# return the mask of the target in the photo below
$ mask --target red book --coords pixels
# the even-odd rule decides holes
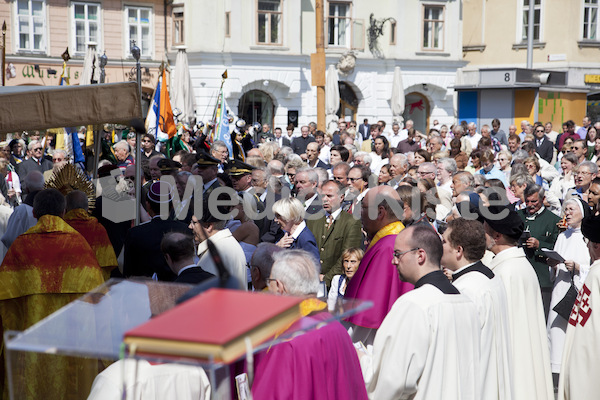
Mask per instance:
[[[208,359],[212,356],[214,361],[227,363],[237,359],[246,352],[245,338],[249,337],[253,346],[259,345],[301,317],[300,308],[301,298],[223,289],[211,289],[132,329],[125,333],[124,342],[130,346],[130,351],[170,356],[181,356]]]

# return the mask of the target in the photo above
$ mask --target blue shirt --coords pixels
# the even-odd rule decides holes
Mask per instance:
[[[506,175],[495,166],[493,166],[493,168],[488,172],[484,172],[486,171],[482,168],[480,169],[478,173],[484,175],[486,178],[486,180],[493,179],[497,179],[501,180],[505,187],[506,188],[508,187],[508,183],[506,179]]]

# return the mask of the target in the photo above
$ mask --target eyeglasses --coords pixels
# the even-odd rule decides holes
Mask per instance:
[[[356,182],[354,181],[362,180],[362,177],[354,178],[352,178],[348,177],[347,180],[351,182]]]
[[[420,171],[417,173],[421,176],[425,176],[424,175],[432,174],[434,175],[437,173],[434,171],[429,171],[431,172],[427,171],[428,172],[424,171]]]
[[[546,131],[542,130],[536,130],[536,132],[544,133]]]
[[[419,250],[420,248],[417,248],[419,247],[404,251],[394,250],[393,255],[394,258],[398,259],[402,257],[403,255],[413,251]]]
[[[592,175],[592,173],[591,172],[583,171],[577,171],[579,172],[575,172],[572,174],[576,177],[580,175]]]
[[[41,151],[42,149],[42,147],[38,147],[40,148],[35,148],[31,150],[33,151]]]

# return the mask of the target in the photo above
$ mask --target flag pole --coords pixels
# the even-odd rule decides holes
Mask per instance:
[[[209,123],[209,129],[206,135],[208,139],[210,133],[211,140],[214,138],[214,134],[216,130],[217,124],[216,118],[218,110],[221,105],[222,101],[222,92],[224,83],[227,78],[227,71],[226,69],[222,75],[222,79],[220,88],[218,93],[216,105],[213,114],[211,121],[213,123],[213,127],[211,127]],[[208,142],[212,142],[212,140],[211,141]]]

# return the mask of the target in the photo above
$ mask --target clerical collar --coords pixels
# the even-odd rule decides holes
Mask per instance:
[[[418,280],[415,285],[415,289],[416,289],[426,284],[431,284],[437,288],[445,294],[460,294],[460,292],[452,285],[448,279],[441,270],[436,270],[425,275]]]
[[[461,268],[454,272],[452,276],[453,280],[454,281],[466,274],[472,272],[479,272],[491,279],[495,276],[493,272],[480,261],[472,263]]]

